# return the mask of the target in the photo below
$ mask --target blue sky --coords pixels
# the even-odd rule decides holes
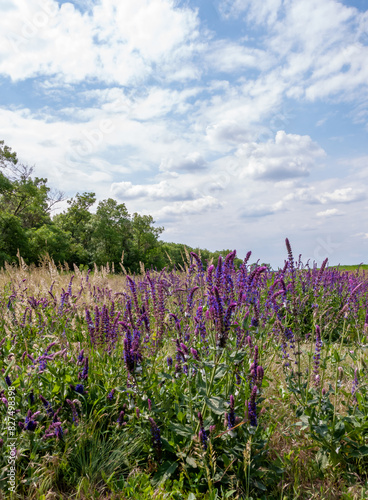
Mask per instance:
[[[23,162],[36,166],[36,175],[47,177],[51,186],[61,189],[71,198],[76,192],[93,191],[99,200],[110,197],[125,203],[130,213],[139,212],[153,215],[157,223],[165,227],[163,239],[211,249],[236,248],[241,258],[251,249],[255,258],[281,266],[286,255],[283,239],[290,238],[295,254],[319,263],[327,256],[331,264],[367,262],[368,238],[367,196],[368,164],[368,7],[366,1],[306,0],[113,0],[80,0],[72,2],[45,0],[2,0],[0,24],[0,138],[16,151]]]

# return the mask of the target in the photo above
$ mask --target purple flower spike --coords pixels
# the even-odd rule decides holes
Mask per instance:
[[[119,426],[126,425],[126,422],[124,422],[124,417],[125,413],[124,410],[122,410],[119,415],[118,420],[117,418],[117,422]]]
[[[74,402],[73,402],[68,399],[66,399],[66,402],[71,406],[73,418],[73,421],[76,426],[78,426],[79,422],[78,414],[75,406]]]
[[[161,458],[162,448],[161,436],[160,431],[155,421],[150,417],[149,419],[151,427],[152,439],[153,448],[155,449],[158,460],[160,463]]]
[[[258,366],[257,369],[257,381],[261,382],[260,383],[261,385],[264,375],[264,370],[262,366]]]
[[[352,386],[351,394],[353,395],[355,401],[357,401],[356,394],[358,387],[359,383],[358,376],[358,370],[357,367],[354,371],[354,378]]]
[[[48,415],[50,416],[54,416],[54,411],[52,410],[51,403],[46,400],[41,394],[40,397],[40,398],[45,408]]]
[[[248,412],[250,424],[253,426],[257,426],[256,398],[257,394],[257,386],[254,386],[251,393],[250,399],[248,405]]]
[[[148,410],[151,411],[152,409],[152,404],[150,399],[147,400],[148,404]]]
[[[167,365],[168,367],[172,367],[173,362],[172,357],[169,356],[167,359]]]
[[[115,390],[116,389],[113,389],[108,393],[107,398],[111,401],[112,401],[114,396]]]
[[[198,412],[198,417],[200,424],[199,438],[202,444],[203,449],[206,450],[207,448],[207,436],[206,432],[204,428],[203,418],[201,412]]]
[[[192,355],[195,360],[199,361],[199,357],[198,352],[196,349],[192,348],[190,350]]]
[[[314,360],[314,368],[315,386],[318,387],[320,381],[319,372],[319,368],[321,356],[322,342],[320,332],[320,328],[317,324],[316,329],[316,337],[315,354],[313,358]]]
[[[235,425],[235,411],[234,409],[235,405],[234,396],[232,395],[230,395],[230,410],[228,414],[227,413],[228,429],[232,429]]]
[[[78,378],[81,380],[87,380],[88,376],[89,366],[89,361],[87,356],[84,361],[84,366],[83,371],[78,374]]]
[[[38,423],[34,420],[36,416],[40,414],[40,412],[37,412],[33,415],[31,410],[29,410],[25,419],[25,423],[19,422],[19,427],[20,427],[24,430],[28,430],[32,432],[34,432],[37,427]]]
[[[75,387],[75,391],[80,394],[83,395],[85,392],[84,386],[81,384],[77,384]]]

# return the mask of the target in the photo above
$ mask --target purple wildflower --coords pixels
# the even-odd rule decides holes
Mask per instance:
[[[78,384],[76,385],[74,390],[78,393],[82,395],[86,393],[85,392],[84,385],[82,384]]]
[[[199,438],[202,444],[204,450],[208,449],[207,448],[207,436],[206,432],[204,428],[203,418],[201,412],[198,412],[198,417],[200,424]]]
[[[199,361],[199,357],[198,352],[196,349],[192,348],[190,350],[192,355],[195,360]]]
[[[20,427],[24,430],[28,430],[32,432],[34,432],[38,424],[39,423],[34,420],[40,413],[39,411],[33,414],[31,410],[28,410],[26,418],[24,423],[20,422],[19,423],[19,427]]]
[[[248,412],[250,424],[253,426],[257,426],[257,415],[256,408],[257,410],[256,402],[257,390],[257,386],[254,386],[251,393],[250,399],[248,405]]]
[[[117,422],[119,426],[126,425],[126,422],[124,422],[124,418],[125,412],[123,409],[119,414],[117,421]]]
[[[84,349],[82,349],[78,356],[77,360],[77,364],[79,365],[83,364],[84,360]]]
[[[113,389],[108,393],[107,398],[111,401],[112,401],[114,396],[115,390],[116,389]]]
[[[78,379],[81,380],[87,380],[88,376],[89,366],[89,360],[87,356],[84,361],[84,366],[83,371],[78,374]]]
[[[155,421],[150,417],[149,419],[151,427],[152,440],[153,448],[155,449],[158,460],[160,463],[161,458],[162,448],[161,436],[160,431]]]
[[[228,423],[228,429],[232,429],[235,425],[235,405],[234,396],[232,395],[230,395],[230,410],[227,417]]]
[[[50,416],[54,416],[54,411],[52,409],[51,403],[46,400],[41,394],[40,397],[40,398],[45,408],[48,415]]]
[[[320,363],[321,355],[322,342],[320,332],[320,328],[317,324],[316,327],[316,338],[315,355],[313,356],[314,362],[314,371],[313,369],[315,380],[315,386],[318,387],[320,379],[319,376],[319,367]]]
[[[358,376],[358,370],[357,367],[354,371],[354,378],[352,386],[351,393],[353,396],[355,401],[357,401],[356,394],[358,387],[359,383]]]
[[[79,425],[79,420],[78,415],[75,404],[71,400],[67,399],[66,398],[66,402],[71,406],[73,418],[73,421],[77,427],[78,423]]]

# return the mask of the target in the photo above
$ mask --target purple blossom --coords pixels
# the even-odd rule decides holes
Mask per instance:
[[[351,394],[352,394],[355,401],[357,401],[356,394],[359,384],[358,375],[358,371],[357,367],[354,371],[354,379],[352,385]]]
[[[251,393],[250,399],[248,405],[248,412],[250,424],[253,426],[257,426],[257,407],[256,403],[257,389],[258,391],[257,386],[254,386]]]
[[[190,350],[192,355],[195,360],[199,361],[199,357],[198,352],[196,349],[192,348]]]
[[[52,409],[51,403],[46,400],[41,394],[40,397],[40,398],[45,408],[48,415],[50,416],[54,416],[54,411]]]
[[[160,463],[161,458],[162,448],[161,436],[160,431],[156,423],[153,419],[153,418],[149,417],[149,421],[151,426],[152,442],[154,450],[155,449],[158,460]]]
[[[75,403],[68,399],[66,399],[66,401],[70,406],[72,410],[72,415],[73,421],[76,426],[78,426],[79,422],[78,414],[76,408]]]
[[[230,411],[229,411],[227,416],[228,422],[228,429],[232,429],[235,425],[235,405],[234,396],[232,395],[230,395]]]
[[[84,361],[84,367],[82,371],[78,375],[78,379],[81,380],[87,380],[88,376],[89,366],[89,360],[87,356]]]
[[[85,394],[85,389],[83,384],[77,384],[75,387],[75,391],[80,394],[82,395]]]
[[[119,414],[117,421],[117,422],[119,426],[126,425],[126,422],[124,422],[125,411],[123,409]]]
[[[207,448],[207,436],[206,432],[204,428],[204,424],[203,419],[201,412],[198,412],[198,417],[200,424],[199,438],[203,448],[205,451]]]
[[[34,419],[42,412],[38,411],[33,414],[31,410],[28,410],[26,418],[24,423],[20,422],[19,423],[19,427],[20,427],[24,430],[28,430],[32,432],[34,432],[38,424],[38,422],[34,420]]]
[[[313,374],[314,372],[315,381],[314,383],[317,388],[318,386],[320,381],[319,372],[319,368],[321,356],[322,343],[320,331],[320,327],[316,324],[316,337],[315,354],[313,357],[314,363],[314,367]]]

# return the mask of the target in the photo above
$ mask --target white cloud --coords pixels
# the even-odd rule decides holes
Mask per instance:
[[[160,170],[164,171],[181,172],[190,172],[194,173],[203,170],[207,170],[208,164],[203,157],[199,152],[194,152],[180,158],[167,158],[163,160],[160,165]]]
[[[225,17],[237,17],[246,10],[249,21],[259,23],[275,24],[278,12],[282,4],[282,0],[264,0],[260,2],[256,0],[220,0],[219,10],[223,15]]]
[[[360,201],[366,199],[366,192],[364,189],[349,187],[337,189],[332,192],[324,192],[317,196],[317,198],[322,204],[331,203],[329,202],[336,203],[350,203]]]
[[[66,82],[77,82],[90,78],[97,78],[101,81],[113,83],[125,84],[139,81],[151,73],[153,65],[161,65],[166,68],[169,61],[172,68],[177,67],[191,55],[192,43],[196,38],[198,21],[196,12],[186,8],[175,8],[172,0],[137,0],[133,3],[114,0],[103,0],[91,10],[83,13],[75,8],[71,3],[60,4],[51,0],[44,4],[34,0],[14,0],[14,10],[7,11],[0,19],[0,74],[7,75],[13,80],[21,80],[39,75],[61,75]]]
[[[196,199],[182,202],[178,201],[164,207],[155,213],[155,216],[163,220],[166,217],[189,215],[200,214],[210,211],[220,209],[224,205],[215,198],[211,196],[206,196]]]
[[[345,214],[345,213],[337,209],[326,209],[328,210],[318,212],[315,214],[319,217],[327,217],[340,216]]]
[[[283,131],[278,131],[274,140],[270,140],[265,143],[250,143],[242,145],[238,150],[237,155],[243,167],[243,175],[248,175],[256,179],[273,180],[278,181],[291,178],[308,176],[313,167],[318,159],[325,156],[325,152],[308,136],[302,136],[295,134],[287,134]]]
[[[193,200],[196,196],[196,191],[185,189],[181,189],[175,186],[174,184],[167,181],[161,181],[159,184],[135,185],[128,181],[129,182],[112,183],[111,190],[116,197],[120,199],[135,199],[144,198],[152,201],[161,200]]]
[[[264,70],[270,67],[274,58],[264,50],[261,50],[225,40],[211,42],[209,49],[205,55],[205,60],[209,66],[214,68],[220,72],[227,73],[240,72],[247,68],[254,68]]]

